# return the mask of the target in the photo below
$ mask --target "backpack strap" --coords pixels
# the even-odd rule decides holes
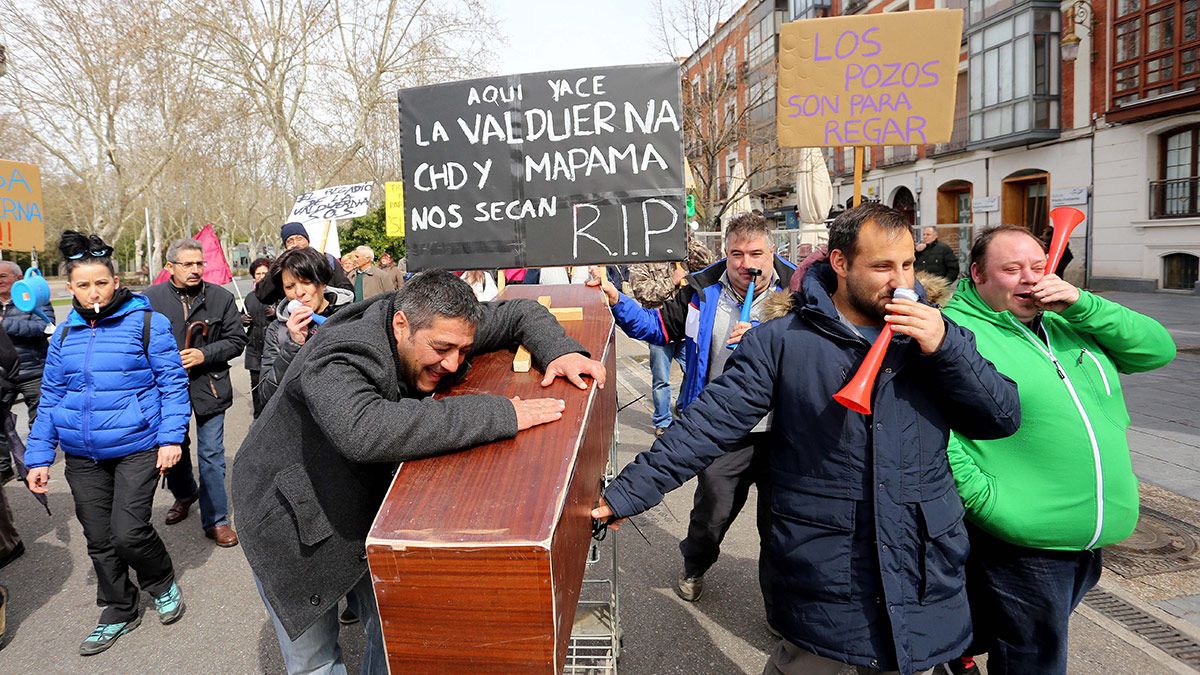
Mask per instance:
[[[71,329],[71,325],[69,324],[64,325],[63,329],[59,335],[59,340],[58,342],[60,349],[64,343],[67,336]]]
[[[149,362],[149,355],[148,351],[151,335],[151,330],[153,311],[147,311],[143,313],[144,318],[143,323],[142,340],[143,352]]]

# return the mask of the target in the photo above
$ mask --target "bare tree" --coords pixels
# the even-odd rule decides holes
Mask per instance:
[[[54,209],[54,224],[97,232],[111,242],[131,233],[152,273],[162,261],[163,243],[213,222],[227,241],[272,242],[296,194],[335,181],[394,180],[400,169],[396,89],[485,72],[495,40],[484,6],[476,0],[232,0],[226,3],[178,0],[149,5],[131,0],[0,0],[0,42],[7,44],[7,74],[0,79],[0,148],[41,165],[48,210]]]
[[[477,70],[484,48],[486,20],[482,6],[474,1],[443,7],[428,0],[310,0],[301,3],[282,0],[239,0],[217,4],[195,0],[188,6],[202,29],[194,38],[216,46],[204,61],[208,74],[217,81],[243,93],[253,105],[254,111],[285,150],[283,157],[295,193],[324,186],[360,156],[401,86],[434,81]],[[322,162],[311,161],[319,151]]]
[[[185,60],[174,58],[162,48],[164,42],[176,38],[178,27],[166,22],[155,7],[131,3],[117,4],[100,0],[38,0],[35,8],[24,2],[19,6],[12,0],[0,0],[0,13],[7,17],[0,29],[18,48],[11,52],[12,71],[0,85],[0,99],[9,101],[22,123],[22,130],[82,185],[90,201],[89,228],[112,241],[131,213],[131,207],[173,158],[186,123],[198,112],[197,71]]]
[[[775,63],[772,40],[771,53],[765,60],[755,47],[766,48],[753,40],[726,39],[728,31],[741,30],[732,19],[738,6],[727,0],[655,0],[656,35],[660,51],[681,63],[683,86],[683,132],[685,152],[695,178],[703,219],[710,226],[725,215],[734,199],[740,192],[754,194],[758,188],[777,182],[788,155],[779,151],[775,136]],[[742,180],[731,180],[730,155],[739,156],[746,171]],[[747,44],[751,53],[738,53],[740,44]]]

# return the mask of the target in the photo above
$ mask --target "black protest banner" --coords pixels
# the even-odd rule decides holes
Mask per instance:
[[[674,63],[514,75],[407,89],[399,92],[408,266],[411,271],[433,268],[473,269],[682,260],[686,249],[679,70]]]

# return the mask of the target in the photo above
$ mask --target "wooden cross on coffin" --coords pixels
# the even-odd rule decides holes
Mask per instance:
[[[571,307],[555,308],[551,307],[552,300],[551,296],[538,296],[538,303],[547,308],[550,312],[560,323],[566,321],[583,321],[583,307]],[[522,345],[518,350],[513,361],[513,372],[523,373],[531,370],[531,353]]]

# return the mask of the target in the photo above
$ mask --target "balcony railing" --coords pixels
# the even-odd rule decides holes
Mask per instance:
[[[940,143],[933,145],[929,155],[936,156],[965,151],[968,143],[967,134],[963,134],[956,134],[952,135],[951,141],[947,143]]]
[[[879,166],[884,167],[913,162],[917,160],[917,154],[912,146],[894,146],[889,150],[885,148],[882,159]]]
[[[843,14],[848,15],[855,14],[864,9],[869,4],[869,0],[849,0],[843,4]]]
[[[1150,218],[1157,219],[1200,217],[1200,176],[1194,176],[1185,178],[1155,181],[1150,181]]]

